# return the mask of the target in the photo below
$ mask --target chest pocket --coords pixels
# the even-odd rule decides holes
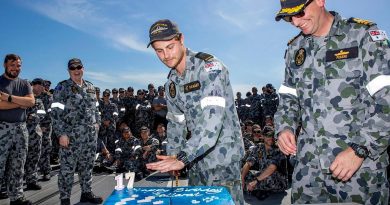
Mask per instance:
[[[329,95],[329,99],[332,99],[330,103],[334,106],[333,107],[339,110],[352,108],[358,101],[360,94],[361,80],[362,70],[359,70],[363,67],[361,58],[359,56],[358,47],[353,47],[351,48],[341,49],[334,51],[327,51],[326,55],[325,78],[325,87]]]

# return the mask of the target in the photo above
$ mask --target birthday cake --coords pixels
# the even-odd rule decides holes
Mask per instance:
[[[139,204],[144,205],[148,204],[171,205],[195,205],[193,204],[202,205],[206,204],[209,205],[234,205],[232,198],[227,189],[223,187],[209,186],[195,186],[191,187],[175,187],[171,188],[161,187],[145,187],[133,188],[129,189],[125,188],[121,190],[114,190],[108,199],[103,203],[106,205],[135,205]]]

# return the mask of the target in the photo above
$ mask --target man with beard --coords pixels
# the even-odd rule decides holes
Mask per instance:
[[[228,70],[222,62],[209,54],[200,52],[194,52],[184,46],[184,35],[179,32],[177,25],[169,20],[159,20],[151,26],[149,32],[150,42],[158,57],[170,70],[165,90],[168,91],[167,100],[168,112],[167,116],[168,120],[167,138],[168,142],[167,149],[168,156],[157,156],[162,161],[148,164],[146,168],[164,172],[181,170],[192,162],[192,166],[189,167],[189,186],[225,186],[229,191],[236,205],[244,204],[240,172],[240,161],[244,154],[244,149],[239,121],[234,102],[234,97],[229,78]],[[186,136],[190,132],[192,137],[187,140]]]
[[[8,194],[12,205],[28,205],[32,203],[28,200],[24,200],[23,187],[24,164],[25,166],[28,144],[28,133],[26,125],[27,116],[26,115],[26,108],[31,107],[35,105],[35,99],[32,92],[32,89],[28,81],[17,78],[21,70],[22,62],[20,56],[13,54],[8,54],[5,58],[4,63],[5,73],[0,78],[0,163],[0,181],[8,182]],[[10,179],[5,179],[6,175]]]

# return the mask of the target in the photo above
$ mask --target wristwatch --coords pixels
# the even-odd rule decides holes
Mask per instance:
[[[183,162],[186,167],[189,163],[190,163],[188,159],[187,154],[184,152],[182,151],[178,153],[176,157],[177,160]]]
[[[12,95],[9,95],[8,98],[8,102],[12,102]]]
[[[359,145],[355,143],[349,143],[349,146],[354,150],[356,155],[360,158],[364,158],[364,159],[368,157],[369,153],[368,149],[367,148],[367,147]]]

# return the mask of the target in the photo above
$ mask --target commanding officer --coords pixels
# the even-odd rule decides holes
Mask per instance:
[[[92,171],[97,143],[97,135],[100,122],[100,118],[94,86],[89,82],[83,79],[84,68],[80,59],[74,58],[68,61],[68,71],[71,79],[60,82],[55,89],[52,106],[53,126],[54,131],[58,134],[60,149],[59,155],[60,159],[60,170],[58,178],[58,182],[60,193],[61,204],[64,205],[70,204],[70,199],[75,169],[77,168],[79,174],[81,189],[82,192],[80,202],[88,202],[98,204],[103,202],[102,198],[94,195],[91,188],[92,180]]]
[[[292,188],[292,202],[297,204],[314,203],[334,203],[355,202],[361,204],[387,204],[389,194],[387,185],[386,168],[388,164],[388,156],[385,151],[389,144],[390,126],[390,118],[389,114],[390,106],[390,52],[388,39],[384,31],[378,29],[375,23],[354,18],[344,19],[336,12],[330,12],[325,9],[325,0],[281,0],[282,10],[276,15],[276,20],[283,19],[301,30],[300,34],[289,42],[285,58],[286,62],[285,79],[279,91],[280,97],[280,103],[275,119],[276,131],[278,135],[278,144],[282,152],[287,155],[295,154],[298,161],[295,165]],[[294,133],[302,121],[302,130],[296,142]]]
[[[25,80],[18,78],[19,73],[20,74],[22,62],[20,56],[13,54],[9,54],[5,56],[4,63],[5,72],[0,78],[0,161],[0,181],[7,182],[8,186],[8,194],[12,205],[20,204],[27,205],[32,203],[28,200],[24,200],[23,187],[24,164],[25,166],[28,144],[28,132],[26,126],[26,108],[31,107],[35,105],[35,101],[30,84]],[[10,179],[5,179],[6,175]]]
[[[184,36],[179,31],[177,25],[169,20],[159,20],[152,25],[149,32],[150,42],[160,60],[171,69],[165,88],[167,92],[168,120],[167,138],[168,142],[167,149],[168,156],[157,156],[163,161],[148,164],[147,168],[164,172],[182,169],[192,161],[192,165],[189,169],[189,186],[208,185],[224,186],[228,188],[236,204],[244,204],[240,173],[240,161],[244,154],[244,149],[239,122],[234,102],[234,96],[228,75],[227,69],[223,63],[211,55],[204,53],[196,53],[184,47]],[[191,138],[186,141],[187,131],[191,132]]]

